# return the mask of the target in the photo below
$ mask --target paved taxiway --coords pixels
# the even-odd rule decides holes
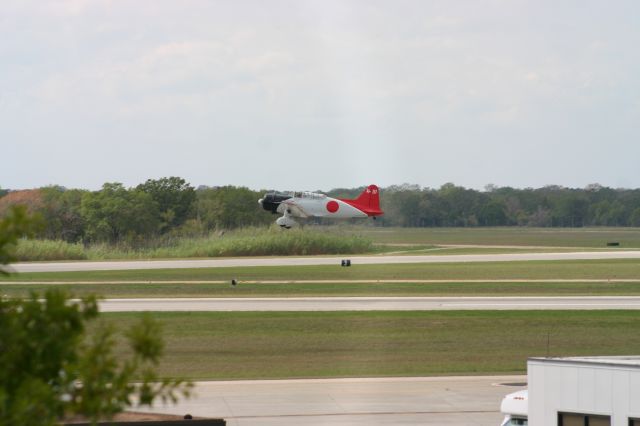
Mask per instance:
[[[357,279],[323,280],[319,279],[311,280],[237,280],[238,285],[243,284],[356,284],[385,283],[389,284],[416,283],[421,284],[454,283],[604,283],[640,283],[640,278],[628,279],[568,279],[564,278],[544,279],[521,279],[517,278],[505,279],[456,279]],[[230,280],[190,280],[112,280],[78,281],[74,280],[60,281],[7,281],[1,280],[0,284],[11,285],[102,285],[108,284],[133,285],[150,285],[173,284],[193,285],[204,284],[230,284]]]
[[[621,309],[640,310],[640,296],[571,296],[569,297],[323,297],[261,298],[155,298],[107,299],[100,302],[100,311],[107,312],[150,311],[401,311],[424,310],[580,310]]]
[[[228,425],[239,426],[250,425],[254,426],[299,425],[311,426],[328,425],[455,425],[498,426],[502,418],[499,408],[502,397],[507,394],[524,388],[525,376],[504,376],[483,377],[365,378],[303,380],[196,382],[196,396],[190,400],[182,401],[176,406],[160,406],[148,411],[181,415],[189,413],[195,416],[225,418]],[[496,386],[501,383],[517,384],[520,386]]]
[[[114,270],[173,269],[190,268],[276,266],[331,265],[336,265],[340,263],[340,257],[282,257],[260,258],[236,258],[189,260],[128,261],[78,262],[20,263],[10,265],[14,272],[50,272]],[[600,252],[531,253],[493,254],[461,255],[422,255],[392,256],[343,256],[349,257],[353,265],[382,264],[440,263],[473,262],[528,261],[537,260],[586,260],[609,259],[640,259],[640,251],[604,251]]]

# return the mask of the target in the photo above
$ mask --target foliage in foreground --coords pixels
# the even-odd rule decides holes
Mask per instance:
[[[6,217],[0,219],[0,275],[6,274],[1,266],[17,260],[14,250],[18,240],[24,236],[32,234],[36,227],[36,222],[34,218],[28,216],[26,212],[26,208],[22,206],[12,206],[9,211]]]
[[[95,425],[100,418],[108,418],[134,404],[149,405],[157,398],[176,401],[179,394],[188,396],[191,385],[178,379],[159,380],[156,370],[164,347],[158,323],[145,316],[125,332],[131,355],[123,360],[114,351],[114,328],[104,324],[96,327],[89,337],[84,333],[87,323],[98,316],[97,300],[92,296],[80,302],[73,302],[62,290],[50,289],[44,293],[44,299],[34,292],[28,299],[10,300],[0,296],[0,426],[9,425],[39,426],[53,425],[63,419],[78,415],[89,418]],[[37,225],[37,218],[27,215],[25,207],[13,206],[9,215],[0,220],[0,268],[15,259],[14,250],[17,239],[32,234]]]
[[[58,290],[48,290],[42,301],[35,293],[27,300],[0,300],[0,415],[0,425],[53,425],[63,419],[79,415],[89,418],[94,423],[103,418],[109,418],[133,405],[149,405],[157,398],[175,402],[180,394],[188,396],[191,385],[180,380],[160,380],[155,371],[163,350],[163,343],[159,335],[159,325],[149,317],[144,317],[125,332],[131,355],[125,359],[114,352],[114,327],[102,323],[93,329],[90,337],[85,334],[86,325],[99,315],[95,298],[88,298],[78,303],[70,303],[69,296]]]

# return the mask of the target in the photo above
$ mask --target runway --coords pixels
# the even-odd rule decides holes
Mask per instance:
[[[505,395],[524,388],[525,376],[504,376],[482,377],[469,377],[364,378],[330,379],[197,382],[195,389],[196,396],[175,406],[159,406],[147,411],[182,415],[189,413],[195,416],[224,418],[230,426],[283,426],[360,425],[442,425],[461,426],[465,425],[488,426],[498,426],[503,416],[499,412],[500,402]]]
[[[202,312],[227,311],[414,311],[459,310],[592,310],[615,309],[636,310],[640,309],[640,296],[572,296],[570,297],[331,297],[277,298],[151,298],[129,299],[108,299],[100,302],[100,311],[105,312],[155,311],[198,311]]]
[[[396,284],[411,283],[422,284],[459,283],[575,283],[640,283],[640,278],[582,279],[555,278],[549,279],[529,279],[513,278],[511,279],[342,279],[324,280],[320,279],[306,280],[238,280],[238,284],[369,284],[373,283],[382,284]],[[229,284],[230,280],[107,280],[77,281],[73,280],[59,281],[38,281],[30,280],[28,281],[0,281],[1,285],[105,285],[109,284],[126,285],[143,285],[182,284],[186,285],[209,284]]]
[[[66,262],[19,263],[9,266],[15,272],[56,272],[124,270],[169,269],[237,267],[275,266],[335,265],[339,265],[342,258],[350,258],[352,265],[431,263],[484,262],[570,260],[627,259],[640,259],[640,251],[602,251],[598,252],[531,253],[487,254],[465,255],[451,255],[363,256],[322,257],[318,256],[302,257],[239,258],[223,258],[195,260],[161,260],[139,261],[114,261],[94,262],[88,261]]]

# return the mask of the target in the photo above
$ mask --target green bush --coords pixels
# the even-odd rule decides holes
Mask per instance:
[[[30,240],[22,239],[17,244],[15,252],[15,257],[20,261],[43,261],[66,260],[83,260],[88,258],[81,243],[70,243],[60,240]]]
[[[212,233],[208,236],[190,238],[169,236],[144,242],[135,246],[128,244],[93,244],[85,248],[82,244],[72,244],[61,241],[41,240],[21,240],[17,248],[17,256],[20,261],[73,260],[89,259],[94,260],[119,259],[184,258],[289,255],[315,255],[364,253],[373,251],[374,247],[372,241],[368,238],[339,231],[307,229],[282,230],[277,228],[247,228],[236,231]]]
[[[206,238],[182,239],[175,246],[159,247],[147,253],[147,257],[212,257],[237,256],[301,255],[338,254],[364,253],[372,250],[373,244],[369,239],[354,235],[341,235],[319,231],[297,230],[282,231],[277,229],[267,231],[254,229],[239,231],[228,235],[218,236],[211,236]]]

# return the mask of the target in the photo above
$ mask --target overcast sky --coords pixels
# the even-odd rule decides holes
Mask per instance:
[[[640,1],[485,0],[291,1],[31,0],[0,3],[0,187],[19,189],[55,184],[76,188],[98,189],[106,180],[132,186],[151,178],[179,175],[194,185],[240,185],[252,188],[323,190],[376,183],[382,186],[407,182],[435,188],[447,182],[479,189],[490,183],[501,186],[538,187],[548,184],[579,187],[595,182],[614,187],[640,187]]]

